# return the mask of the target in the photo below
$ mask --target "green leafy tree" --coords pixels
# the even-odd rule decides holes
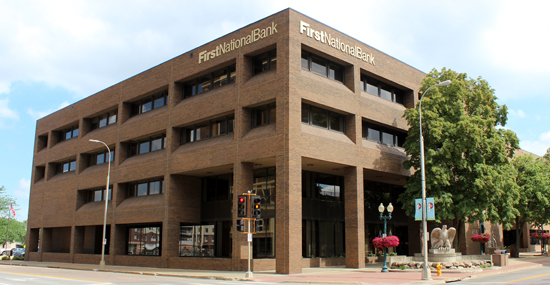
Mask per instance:
[[[509,161],[518,147],[518,140],[514,132],[504,129],[507,119],[507,107],[496,103],[495,92],[483,78],[471,79],[465,74],[443,68],[441,71],[433,70],[423,79],[421,93],[434,84],[451,79],[452,84],[445,87],[434,87],[424,97],[422,103],[422,125],[425,149],[426,197],[435,197],[437,222],[452,221],[459,231],[463,222],[486,221],[502,223],[506,228],[510,228],[515,218],[519,213],[514,207],[519,198],[519,189],[515,181],[516,171]],[[406,185],[406,190],[399,199],[408,215],[414,214],[414,199],[421,197],[420,151],[419,134],[419,112],[416,108],[406,110],[404,115],[410,127],[404,147],[410,159],[404,162],[404,167],[418,170],[409,179]]]
[[[517,157],[513,160],[513,164],[517,170],[518,174],[516,180],[521,192],[519,201],[516,207],[519,211],[519,215],[516,219],[516,245],[519,246],[520,242],[520,234],[523,230],[526,223],[531,225],[546,224],[550,221],[550,162],[541,158],[535,158],[530,154]],[[514,252],[519,257],[519,249]],[[550,154],[549,150],[546,155]]]
[[[7,241],[14,241],[24,242],[26,234],[26,226],[27,222],[20,222],[14,219],[12,215],[9,221],[9,234],[8,231],[8,219],[10,203],[15,209],[17,205],[16,200],[5,194],[6,190],[4,186],[0,186],[0,240],[3,246]]]

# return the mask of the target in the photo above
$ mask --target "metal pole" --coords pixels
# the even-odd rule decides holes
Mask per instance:
[[[431,272],[428,267],[428,241],[429,235],[427,229],[427,219],[426,196],[426,181],[425,174],[424,151],[424,142],[422,132],[422,117],[421,106],[422,100],[425,94],[432,88],[436,86],[447,86],[451,84],[451,80],[447,80],[431,86],[422,94],[422,95],[419,101],[419,112],[420,144],[421,166],[421,176],[422,198],[422,217],[423,241],[423,257],[424,257],[422,269],[422,280],[432,280],[431,276]]]
[[[7,228],[6,237],[6,241],[4,245],[5,248],[7,248],[7,244],[9,239],[8,234],[9,236],[9,225],[11,214],[11,209],[8,209],[8,215]]]
[[[428,242],[427,221],[426,196],[426,187],[424,153],[424,143],[422,131],[422,117],[421,106],[422,100],[425,94],[433,87],[438,85],[433,85],[426,90],[421,97],[419,103],[420,140],[421,170],[421,177],[422,199],[422,231],[424,236],[422,240],[423,244],[423,249],[422,256],[423,254],[422,276],[422,280],[432,280],[431,276],[431,272],[428,267]]]
[[[383,267],[381,272],[389,272],[387,265],[387,249],[384,245],[383,248]],[[384,237],[388,236],[387,235],[387,216],[383,216],[384,224]],[[382,214],[381,215],[382,217]]]
[[[246,278],[248,279],[253,278],[253,274],[251,270],[251,242],[250,238],[251,232],[251,221],[252,220],[248,219],[248,230],[247,234],[248,252],[248,270],[245,277]]]
[[[102,141],[89,139],[91,140],[89,141],[102,143],[107,148],[108,152],[108,171],[106,187],[104,201],[105,199],[105,206],[104,217],[103,230],[102,249],[101,260],[99,265],[100,269],[104,269],[105,267],[105,258],[104,260],[106,241],[105,239],[106,235],[106,226],[107,220],[109,189],[110,177],[111,153],[110,149],[106,143]]]

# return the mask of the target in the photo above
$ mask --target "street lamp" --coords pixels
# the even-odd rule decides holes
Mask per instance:
[[[108,152],[108,171],[106,187],[104,198],[105,202],[105,206],[104,219],[103,230],[102,251],[101,260],[99,265],[101,270],[105,268],[105,262],[104,257],[105,253],[106,237],[106,230],[107,216],[109,191],[110,175],[111,152],[107,144],[102,141],[91,139],[88,141],[93,142],[102,143],[107,148]]]
[[[425,94],[432,88],[438,86],[447,86],[451,84],[451,80],[447,80],[431,86],[422,94],[422,95],[419,101],[420,140],[421,169],[421,176],[422,198],[422,230],[424,235],[422,240],[423,244],[423,252],[422,254],[424,258],[422,270],[422,280],[431,280],[431,273],[428,267],[428,243],[427,222],[426,194],[425,168],[424,161],[424,144],[422,132],[422,117],[421,106],[422,100]]]
[[[385,209],[383,203],[381,203],[378,208],[378,209],[380,213],[380,219],[385,221],[384,222],[384,232],[383,237],[386,237],[387,233],[387,220],[389,220],[393,217],[391,215],[394,209],[391,203],[388,204],[387,210],[389,214],[385,216],[384,217],[383,213]],[[383,250],[383,265],[382,272],[389,272],[388,270],[386,258],[387,254],[386,248],[384,245]]]

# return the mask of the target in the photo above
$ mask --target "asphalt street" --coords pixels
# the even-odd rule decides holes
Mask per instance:
[[[20,285],[25,284],[50,285],[57,284],[55,285],[95,284],[118,285],[141,284],[167,285],[176,284],[214,285],[247,284],[277,284],[266,282],[250,282],[207,279],[146,275],[105,272],[61,269],[32,267],[11,266],[7,267],[1,267],[0,276],[0,285]]]
[[[453,282],[453,284],[550,284],[550,266],[544,266],[542,267],[536,268],[520,271],[509,272],[486,276],[474,276],[473,278],[469,278],[459,282]]]

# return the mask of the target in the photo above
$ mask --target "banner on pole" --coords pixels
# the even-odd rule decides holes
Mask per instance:
[[[435,220],[435,206],[434,199],[435,198],[431,197],[430,198],[426,198],[427,210],[427,220],[431,221]],[[422,199],[415,199],[415,221],[422,221]]]
[[[426,198],[427,210],[427,220],[431,221],[435,220],[435,211],[434,207],[435,203],[434,202],[434,198],[432,197],[430,198]]]
[[[415,221],[422,221],[422,199],[415,199]]]

